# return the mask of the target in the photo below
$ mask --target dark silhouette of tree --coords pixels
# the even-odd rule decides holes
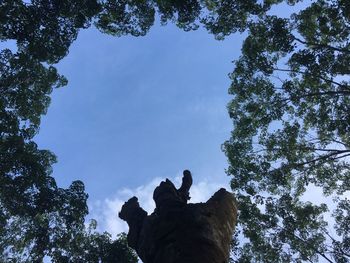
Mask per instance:
[[[50,102],[50,95],[53,89],[67,85],[67,80],[58,74],[53,65],[68,54],[69,45],[76,39],[79,29],[88,27],[92,19],[101,9],[101,5],[94,1],[0,1],[0,37],[2,41],[15,40],[17,44],[17,51],[5,49],[0,52],[0,217],[0,246],[1,262],[41,262],[46,255],[54,262],[114,262],[111,257],[120,262],[137,262],[137,257],[126,245],[125,237],[121,236],[114,242],[108,233],[99,234],[95,230],[95,223],[87,230],[85,226],[85,217],[88,213],[87,200],[88,196],[81,181],[74,181],[68,189],[59,188],[52,176],[52,164],[56,162],[56,156],[49,151],[39,149],[33,139],[39,129],[41,116],[45,114]]]
[[[137,258],[127,246],[124,235],[114,242],[107,233],[100,234],[94,231],[95,225],[91,225],[88,231],[85,227],[85,216],[89,213],[86,202],[88,196],[85,192],[83,183],[79,181],[74,181],[68,189],[59,188],[51,175],[52,165],[56,160],[55,156],[48,150],[39,150],[33,139],[34,135],[38,132],[41,115],[45,113],[50,101],[49,95],[53,89],[66,84],[66,80],[58,74],[55,68],[45,66],[37,60],[24,53],[13,54],[10,50],[3,50],[0,54],[0,120],[0,229],[0,253],[2,262],[41,262],[45,255],[50,256],[53,262],[98,262],[99,258],[106,262],[112,262],[110,253],[119,253],[117,257],[124,257],[129,259],[117,262],[137,262]]]
[[[17,43],[18,51],[22,53],[26,53],[37,59],[41,62],[56,63],[68,54],[68,49],[72,42],[76,39],[79,29],[89,27],[92,19],[102,8],[98,1],[94,0],[61,1],[47,0],[49,1],[41,0],[26,1],[18,0],[3,0],[0,4],[0,40],[15,40]]]

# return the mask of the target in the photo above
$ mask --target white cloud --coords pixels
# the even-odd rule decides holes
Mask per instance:
[[[196,184],[194,184],[191,189],[190,192],[191,199],[190,202],[191,203],[205,202],[218,190],[223,187],[226,188],[228,187],[224,185],[219,183],[211,182],[208,180],[204,180]]]
[[[124,232],[128,232],[128,225],[118,217],[118,214],[125,201],[134,196],[137,196],[141,207],[149,213],[153,212],[155,205],[152,197],[154,189],[159,185],[161,181],[165,180],[165,178],[155,178],[147,184],[138,187],[134,189],[126,188],[119,190],[113,197],[107,198],[103,201],[99,200],[89,204],[90,210],[90,217],[96,219],[98,223],[98,231],[108,231],[114,237],[119,233]],[[194,184],[190,189],[191,203],[204,202],[208,200],[216,191],[222,187],[225,187],[224,183],[213,182],[212,180],[204,179],[199,182]],[[176,188],[180,186],[182,177],[179,175],[174,178],[168,178],[174,182]]]

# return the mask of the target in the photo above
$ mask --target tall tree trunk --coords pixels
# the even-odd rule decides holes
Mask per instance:
[[[229,259],[229,253],[232,234],[235,227],[237,216],[237,209],[235,200],[232,194],[223,189],[218,190],[206,203],[187,204],[189,197],[189,192],[192,182],[192,177],[189,171],[185,170],[184,174],[182,186],[177,190],[170,180],[163,181],[154,191],[153,198],[156,204],[156,210],[149,216],[139,205],[138,200],[135,196],[124,204],[118,216],[129,224],[128,245],[135,249],[144,263],[227,263]]]

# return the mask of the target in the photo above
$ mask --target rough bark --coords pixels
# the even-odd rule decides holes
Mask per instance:
[[[124,205],[118,216],[129,224],[128,242],[129,246],[135,249],[141,260],[146,263],[228,263],[230,243],[236,222],[237,214],[237,209],[235,200],[232,194],[222,188],[215,193],[206,203],[188,204],[189,196],[189,190],[192,184],[192,177],[190,172],[185,170],[181,186],[178,190],[170,180],[163,181],[154,191],[153,198],[156,204],[156,208],[152,214],[148,215],[139,205],[137,197],[130,198]]]

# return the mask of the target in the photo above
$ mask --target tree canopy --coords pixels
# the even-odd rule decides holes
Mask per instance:
[[[347,197],[350,189],[349,142],[349,101],[350,45],[349,38],[350,6],[348,1],[320,1],[313,2],[304,9],[286,18],[268,14],[248,25],[248,35],[242,46],[242,54],[235,64],[235,69],[231,75],[232,83],[230,93],[234,96],[228,107],[234,126],[231,139],[224,144],[224,150],[229,159],[228,174],[233,177],[231,186],[240,201],[240,223],[242,234],[251,241],[236,248],[238,262],[252,261],[257,262],[300,262],[304,261],[317,262],[321,258],[327,262],[348,262],[350,254],[350,232],[346,226],[350,221],[349,201]],[[331,204],[313,204],[307,201],[311,191],[317,187],[321,188],[324,195],[330,197]],[[333,217],[334,223],[326,221],[326,217]]]
[[[38,131],[41,117],[46,111],[50,101],[49,96],[53,89],[66,85],[66,79],[58,74],[56,69],[51,66],[46,67],[27,53],[13,53],[7,49],[0,52],[0,135],[0,208],[0,250],[2,262],[41,262],[45,255],[50,257],[53,262],[97,262],[102,259],[106,262],[112,262],[111,255],[119,251],[119,257],[126,257],[128,260],[118,262],[138,262],[135,254],[127,248],[125,237],[121,236],[118,240],[113,241],[108,233],[99,234],[93,229],[97,228],[94,223],[86,230],[85,225],[85,217],[88,213],[88,208],[86,203],[88,196],[85,192],[84,185],[81,181],[74,181],[68,189],[59,188],[51,175],[52,171],[52,165],[56,160],[55,155],[47,150],[40,150],[32,139]]]
[[[131,0],[80,0],[74,1],[60,0],[2,0],[0,4],[0,41],[15,40],[17,45],[17,50],[3,49],[0,53],[0,248],[2,259],[8,262],[27,262],[40,261],[47,255],[55,262],[110,262],[118,257],[125,257],[117,262],[136,262],[136,257],[126,246],[125,235],[115,241],[106,233],[100,234],[95,231],[95,221],[87,229],[84,224],[88,210],[83,182],[75,181],[67,190],[58,187],[52,174],[52,165],[56,160],[55,155],[48,150],[39,149],[33,139],[39,129],[41,116],[46,113],[52,91],[67,84],[67,80],[57,72],[54,65],[67,55],[70,47],[80,30],[95,25],[101,32],[117,36],[129,35],[144,36],[158,18],[163,25],[170,22],[187,31],[203,26],[219,40],[237,32],[246,32],[247,36],[242,47],[242,52],[231,75],[232,83],[229,92],[234,96],[227,108],[234,125],[231,138],[222,145],[230,163],[227,172],[232,178],[231,186],[239,201],[239,233],[234,241],[232,262],[316,262],[321,258],[327,262],[348,262],[350,254],[350,204],[346,196],[349,192],[350,119],[349,115],[350,3],[346,0],[316,0],[311,2],[299,0],[151,0],[147,1]],[[326,204],[314,204],[307,201],[309,191],[317,187],[334,202]],[[285,6],[300,4],[300,10],[287,16],[276,16],[272,9],[276,6]],[[327,223],[325,217],[331,218],[335,223]]]

